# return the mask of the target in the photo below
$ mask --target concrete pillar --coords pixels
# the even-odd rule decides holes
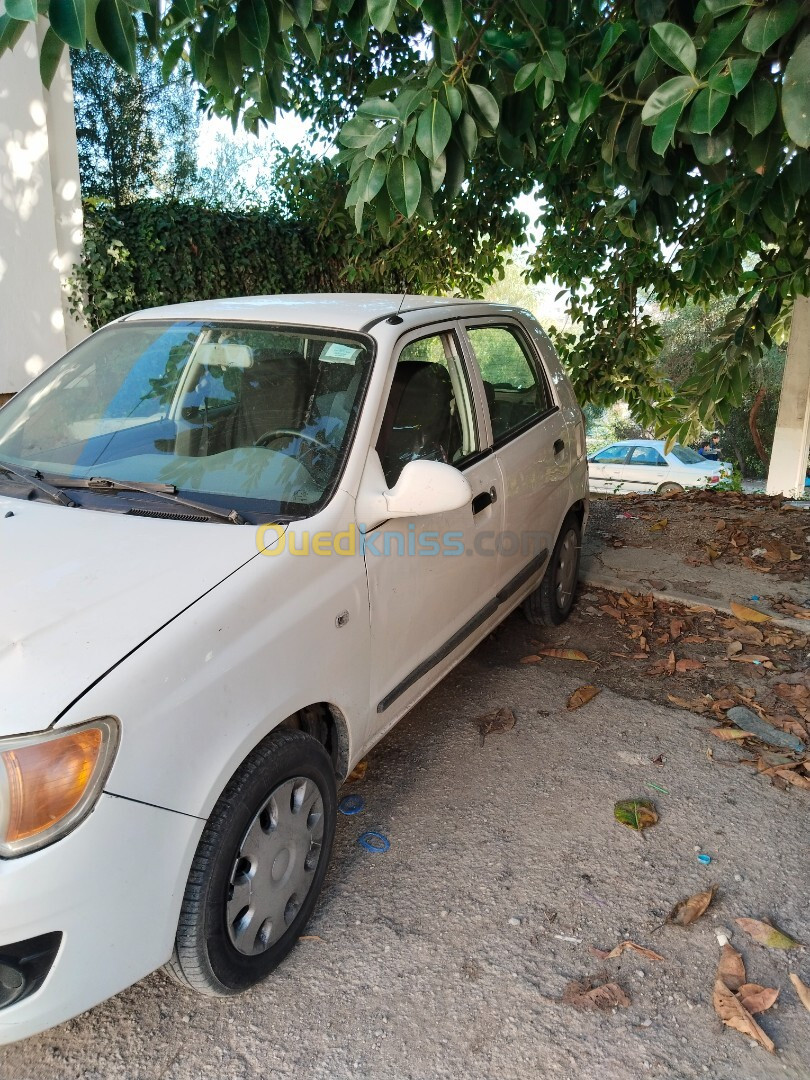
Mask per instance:
[[[784,494],[790,497],[802,497],[805,492],[805,480],[810,450],[810,296],[801,296],[795,300],[789,344],[781,391],[780,402],[767,482],[767,494]]]
[[[82,219],[72,89],[67,48],[49,91],[44,90],[39,74],[38,41],[46,27],[30,25],[12,51],[0,57],[0,395],[18,390],[87,334],[68,312],[64,282],[81,251]]]

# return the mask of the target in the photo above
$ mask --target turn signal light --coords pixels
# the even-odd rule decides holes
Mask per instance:
[[[92,809],[109,772],[118,739],[118,723],[112,718],[102,718],[78,727],[0,741],[0,757],[3,767],[0,771],[0,856],[15,856],[50,843],[72,829]]]

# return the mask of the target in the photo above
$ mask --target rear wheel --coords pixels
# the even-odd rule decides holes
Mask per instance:
[[[572,512],[567,515],[563,523],[541,584],[523,603],[523,609],[527,619],[533,625],[557,626],[564,622],[570,613],[578,579],[581,544],[581,527],[577,516]]]
[[[226,787],[208,821],[195,854],[184,897],[173,954],[166,970],[179,984],[210,996],[224,996],[244,991],[266,977],[293,948],[313,910],[326,873],[334,835],[336,815],[336,781],[329,755],[319,742],[302,732],[285,731],[272,734],[248,757]]]
[[[657,492],[659,494],[668,494],[685,491],[684,490],[683,486],[675,482],[665,482],[658,487]]]

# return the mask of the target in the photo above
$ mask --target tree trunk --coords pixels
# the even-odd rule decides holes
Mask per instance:
[[[763,446],[757,423],[758,415],[767,392],[765,387],[762,385],[758,391],[749,413],[748,421],[751,434],[757,455],[765,465],[769,465],[769,455]]]

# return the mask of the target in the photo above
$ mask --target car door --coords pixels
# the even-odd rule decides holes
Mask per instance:
[[[541,359],[518,322],[499,318],[465,319],[466,341],[481,378],[488,410],[493,446],[502,478],[504,494],[503,531],[498,544],[498,587],[501,591],[520,586],[533,569],[539,572],[550,554],[570,500],[570,459],[569,434],[565,419],[555,399]]]
[[[629,453],[629,447],[625,444],[614,444],[589,457],[589,489],[594,492],[617,493],[626,493],[628,489],[626,485],[625,466]]]
[[[673,479],[671,475],[671,470],[663,456],[656,447],[648,445],[637,445],[632,447],[626,464],[621,471],[627,486],[627,491],[635,493],[654,493],[661,484]]]
[[[370,684],[372,721],[368,742],[372,742],[440,678],[458,656],[471,648],[481,627],[495,614],[496,540],[502,524],[501,478],[496,459],[485,444],[479,408],[464,361],[455,324],[451,322],[404,335],[394,352],[392,382],[380,421],[376,447],[389,489],[395,486],[404,464],[418,457],[443,461],[460,470],[472,488],[472,503],[445,514],[389,520],[366,532],[364,550],[368,579],[372,635]]]

